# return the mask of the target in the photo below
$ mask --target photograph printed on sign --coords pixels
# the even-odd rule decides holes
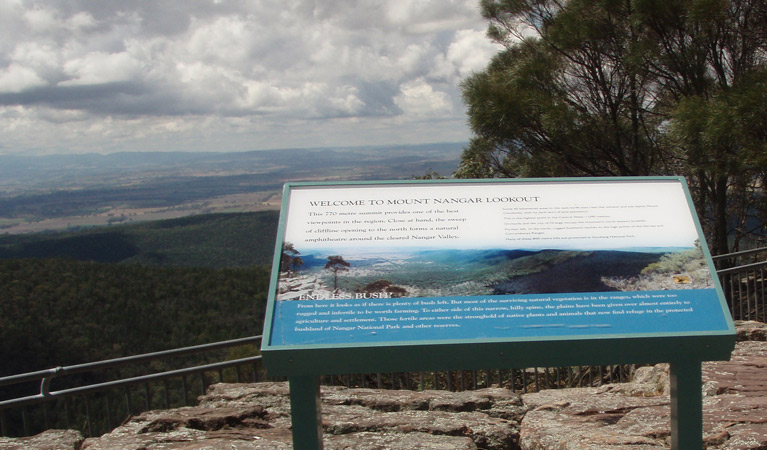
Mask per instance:
[[[678,183],[646,183],[604,184],[598,183],[572,184],[565,188],[544,183],[530,183],[491,185],[469,185],[341,187],[292,190],[280,266],[277,300],[370,299],[629,291],[652,291],[678,289],[710,289],[714,286],[689,209],[678,207],[687,203]]]

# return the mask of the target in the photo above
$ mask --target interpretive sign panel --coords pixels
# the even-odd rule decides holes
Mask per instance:
[[[683,180],[676,178],[644,178],[457,183],[311,184],[289,185],[286,190],[279,277],[273,297],[267,348],[405,342],[613,335],[632,336],[663,333],[728,332],[733,328],[711,272],[707,256]]]
[[[322,449],[318,375],[331,373],[384,372],[670,362],[672,450],[698,450],[702,444],[701,361],[730,359],[736,333],[712,265],[684,178],[644,177],[639,178],[343,183],[295,183],[285,187],[262,344],[264,362],[270,375],[290,377],[294,448]]]

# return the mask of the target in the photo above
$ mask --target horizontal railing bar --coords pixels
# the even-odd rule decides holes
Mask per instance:
[[[114,367],[126,364],[138,363],[172,356],[176,356],[223,348],[243,345],[260,341],[262,336],[254,336],[224,341],[143,354],[75,365],[59,367],[0,378],[0,386],[8,385],[31,381],[39,380],[51,376],[60,376]]]
[[[767,247],[760,248],[748,250],[713,256],[712,259],[714,261],[741,256],[743,256],[763,251],[767,251]]]
[[[0,377],[0,386],[22,383],[28,381],[37,381],[47,376],[55,375],[59,371],[61,370],[61,366],[56,368],[53,368],[15,375],[3,377]]]
[[[764,262],[760,262],[724,269],[718,270],[717,273],[719,275],[726,275],[731,273],[740,272],[744,272],[762,267],[767,266],[767,261],[762,261]]]
[[[70,396],[120,387],[142,384],[154,381],[211,371],[235,366],[253,363],[261,360],[261,356],[254,356],[221,362],[147,375],[128,378],[120,380],[107,382],[50,392],[45,395],[39,394],[10,400],[0,401],[0,410],[12,407],[16,407],[45,402],[57,398]]]

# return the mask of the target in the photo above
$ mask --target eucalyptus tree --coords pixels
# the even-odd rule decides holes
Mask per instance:
[[[458,174],[462,176],[521,176],[646,175],[662,171],[668,164],[659,143],[659,128],[663,118],[654,112],[658,101],[653,89],[654,85],[642,58],[641,35],[632,21],[633,11],[630,2],[602,1],[503,1],[483,0],[481,4],[484,17],[490,21],[489,36],[506,48],[495,57],[486,70],[467,79],[463,85],[471,126],[476,136],[466,150]]]
[[[765,150],[765,41],[767,37],[767,17],[763,0],[481,0],[482,15],[489,21],[488,36],[505,47],[482,72],[465,79],[462,88],[474,137],[464,152],[456,177],[687,175],[715,253],[727,252],[727,233],[734,228],[736,238],[745,233],[746,215],[758,210],[754,204],[764,198]]]
[[[338,276],[339,272],[343,272],[348,271],[351,264],[344,259],[343,256],[337,255],[332,255],[334,256],[329,256],[324,268],[332,273],[334,278],[334,290],[338,290]]]
[[[637,2],[637,18],[646,31],[650,49],[647,60],[659,87],[658,92],[664,96],[664,111],[668,116],[667,144],[683,163],[682,172],[691,182],[698,211],[711,236],[711,244],[715,253],[726,253],[730,247],[737,251],[742,238],[756,231],[764,238],[765,184],[767,169],[767,4],[760,0],[643,0]]]

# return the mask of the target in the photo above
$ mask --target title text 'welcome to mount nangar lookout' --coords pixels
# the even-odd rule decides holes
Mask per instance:
[[[379,200],[375,199],[371,200],[344,200],[322,201],[309,201],[309,204],[314,207],[366,206],[397,205],[429,205],[452,204],[491,203],[512,203],[539,202],[540,196],[518,196],[516,197],[508,196],[506,197],[488,197],[444,198],[427,198],[399,199]]]

